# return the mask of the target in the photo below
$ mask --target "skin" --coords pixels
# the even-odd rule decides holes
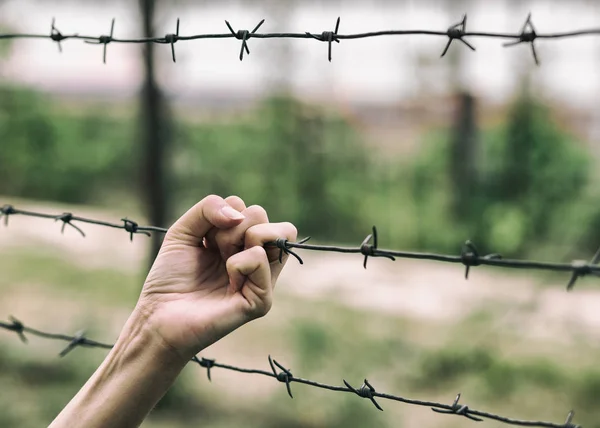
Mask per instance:
[[[296,240],[297,230],[291,223],[269,223],[267,214],[261,206],[247,206],[239,197],[231,196],[225,199],[212,195],[205,198],[185,213],[169,230],[159,253],[148,275],[136,306],[124,327],[114,347],[94,374],[51,424],[50,428],[109,428],[137,427],[162,397],[191,358],[204,349],[246,323],[267,314],[272,304],[274,286],[285,262],[279,263],[279,249],[263,247],[265,243],[280,238]]]

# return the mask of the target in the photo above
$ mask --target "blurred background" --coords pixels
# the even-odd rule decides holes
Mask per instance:
[[[600,244],[599,159],[600,36],[535,41],[542,66],[536,67],[528,44],[503,49],[501,39],[470,38],[476,53],[455,41],[444,59],[439,58],[447,40],[441,37],[406,36],[345,40],[333,46],[333,62],[327,62],[327,45],[313,40],[251,39],[243,63],[238,58],[241,41],[230,38],[176,43],[177,64],[172,62],[169,45],[108,44],[106,65],[102,63],[102,47],[68,39],[59,47],[44,39],[0,40],[0,204],[60,214],[65,211],[114,222],[126,216],[145,224],[167,226],[206,194],[236,195],[266,208],[272,221],[290,221],[317,243],[359,244],[375,223],[381,248],[458,253],[466,238],[474,241],[482,253],[498,252],[507,257],[562,261],[590,258]],[[238,366],[268,369],[268,353],[301,377],[338,385],[345,379],[358,386],[366,376],[378,390],[413,398],[451,403],[459,391],[468,406],[516,418],[563,422],[569,409],[576,409],[575,423],[600,428],[600,294],[593,279],[579,281],[572,294],[564,290],[568,276],[479,268],[465,281],[462,267],[431,262],[372,260],[364,271],[361,256],[302,252],[304,266],[291,260],[283,273],[272,313],[209,348],[202,356]],[[165,36],[181,20],[180,35],[227,32],[225,18],[237,29],[251,29],[265,17],[260,32],[332,30],[341,15],[340,34],[392,29],[444,30],[468,13],[468,30],[519,33],[529,11],[539,33],[600,27],[599,1],[404,1],[265,0],[229,1],[62,1],[0,0],[0,33],[49,33],[52,17],[63,34],[105,35],[116,17],[115,37]],[[146,271],[160,243],[160,237],[129,239],[125,232],[85,226],[86,238],[47,220],[14,217],[0,231],[0,320],[12,314],[31,327],[71,334],[84,328],[90,338],[113,342],[137,298]],[[353,396],[293,384],[294,400],[272,379],[214,370],[210,384],[203,370],[191,365],[143,425],[150,428],[171,427],[462,427],[472,422],[381,399],[384,413]],[[55,357],[64,345],[34,338],[24,346],[13,333],[0,333],[0,427],[46,426],[82,385],[106,354],[102,350],[78,349],[62,359]],[[500,423],[482,422],[481,427],[498,427]]]

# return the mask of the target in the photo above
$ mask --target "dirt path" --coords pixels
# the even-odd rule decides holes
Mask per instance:
[[[596,289],[592,286],[594,279],[585,280],[574,292],[567,293],[564,288],[566,278],[560,282],[545,280],[543,284],[536,277],[483,268],[473,270],[468,281],[464,279],[463,267],[433,262],[401,261],[392,262],[384,259],[371,259],[367,270],[362,269],[362,256],[303,252],[304,266],[291,259],[281,277],[279,290],[304,298],[317,299],[333,299],[353,307],[369,310],[383,311],[393,315],[437,322],[456,322],[478,311],[509,309],[510,322],[518,322],[522,330],[535,337],[564,338],[574,331],[600,339],[600,288]],[[48,220],[13,216],[8,227],[0,227],[0,251],[36,249],[62,255],[80,266],[90,268],[108,268],[137,273],[144,266],[148,240],[143,236],[136,237],[132,243],[124,231],[85,225],[86,239],[82,238],[75,230],[67,228],[62,236],[60,232],[60,225]],[[120,214],[76,207],[67,207],[84,216],[118,222]],[[19,202],[19,207],[53,213],[62,213],[66,207]]]

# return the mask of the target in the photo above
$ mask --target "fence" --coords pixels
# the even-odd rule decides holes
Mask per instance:
[[[423,259],[442,262],[461,263],[466,267],[465,278],[468,278],[469,270],[472,266],[486,265],[517,269],[538,269],[571,272],[571,277],[567,285],[568,290],[572,289],[577,279],[586,275],[600,276],[600,268],[597,264],[600,259],[600,248],[589,262],[575,261],[570,264],[520,260],[502,259],[499,254],[491,254],[480,256],[474,244],[467,240],[459,256],[428,253],[383,250],[378,248],[377,228],[373,227],[373,231],[362,242],[360,246],[355,248],[306,244],[309,238],[305,238],[297,242],[290,242],[284,238],[265,244],[280,248],[280,263],[284,254],[293,255],[302,265],[303,261],[294,249],[343,253],[348,254],[360,254],[364,256],[363,267],[367,267],[368,257],[382,257],[393,260],[397,258]],[[493,420],[512,425],[555,428],[575,428],[581,426],[572,424],[574,412],[570,411],[564,424],[539,421],[528,421],[509,418],[487,412],[472,409],[465,405],[459,404],[460,392],[451,405],[427,401],[416,400],[379,392],[365,379],[363,385],[357,389],[344,380],[345,387],[325,384],[293,376],[291,372],[269,356],[271,372],[257,369],[249,369],[218,363],[214,360],[194,357],[193,361],[206,369],[208,378],[211,381],[211,368],[220,368],[248,374],[257,374],[273,377],[286,384],[288,395],[293,398],[289,383],[294,382],[339,392],[352,392],[360,397],[370,399],[377,409],[383,410],[374,398],[380,398],[397,401],[413,405],[430,407],[434,412],[463,416],[474,421]],[[0,218],[4,216],[4,225],[8,226],[10,216],[17,215],[62,221],[61,232],[69,225],[85,238],[85,232],[73,222],[77,222],[124,230],[132,241],[135,234],[150,236],[150,232],[166,233],[168,229],[152,226],[142,226],[132,220],[125,218],[121,219],[121,223],[114,223],[77,216],[71,213],[53,214],[18,209],[11,205],[4,205],[0,210]],[[25,332],[48,339],[66,341],[70,343],[59,354],[62,358],[77,346],[110,349],[112,345],[88,339],[81,332],[73,336],[50,333],[27,327],[17,319],[11,317],[11,323],[0,322],[0,328],[17,333],[23,343],[27,343]],[[282,371],[277,373],[276,366]]]
[[[314,39],[328,44],[328,61],[332,60],[332,44],[346,40],[387,36],[418,35],[440,36],[448,39],[441,54],[443,58],[453,41],[459,41],[475,52],[475,47],[465,37],[487,37],[511,40],[503,46],[513,46],[523,43],[529,43],[535,63],[540,64],[534,42],[538,39],[556,39],[589,35],[600,35],[600,28],[557,33],[537,34],[530,13],[519,33],[468,32],[466,14],[460,22],[443,31],[421,30],[396,30],[351,34],[339,34],[340,18],[338,18],[333,31],[324,31],[318,35],[310,32],[298,33],[257,33],[266,20],[261,20],[253,30],[235,30],[229,22],[225,21],[229,33],[211,34],[180,35],[180,27],[178,18],[175,32],[162,37],[126,39],[114,37],[115,22],[113,18],[109,35],[93,36],[74,34],[64,34],[58,30],[53,18],[49,34],[0,34],[0,39],[49,39],[57,44],[62,53],[62,41],[72,39],[103,46],[103,62],[106,62],[107,45],[111,43],[154,43],[171,45],[172,61],[176,61],[175,46],[176,42],[222,38],[234,38],[242,42],[239,57],[240,61],[250,51],[247,43],[251,39],[284,38]],[[303,261],[296,251],[301,250],[358,254],[364,257],[363,265],[366,269],[369,257],[420,259],[465,265],[465,279],[473,267],[486,265],[500,268],[545,270],[571,273],[566,290],[571,290],[579,278],[590,275],[600,277],[600,248],[590,261],[574,261],[570,263],[557,263],[537,261],[504,259],[498,254],[481,255],[473,243],[467,240],[458,255],[386,250],[378,248],[377,230],[374,226],[372,232],[356,247],[343,247],[307,244],[309,237],[296,242],[279,239],[268,244],[280,248],[280,262],[283,254],[292,255],[301,265]],[[519,420],[473,409],[459,402],[461,396],[460,392],[450,405],[436,402],[416,400],[379,392],[366,379],[358,389],[343,379],[344,386],[330,385],[294,376],[291,371],[269,356],[268,361],[271,370],[249,369],[219,363],[211,359],[194,357],[193,362],[207,370],[207,378],[211,381],[211,369],[216,368],[271,377],[285,384],[288,395],[293,398],[291,386],[293,382],[333,391],[351,393],[370,400],[377,409],[383,410],[376,398],[402,402],[407,404],[429,407],[437,413],[461,416],[474,421],[492,420],[518,426],[561,428],[575,428],[580,426],[573,424],[574,412],[569,412],[564,423]],[[10,216],[27,216],[60,221],[62,232],[68,225],[85,237],[85,233],[76,223],[89,224],[125,230],[132,240],[135,234],[165,233],[168,229],[151,226],[141,226],[133,220],[125,218],[118,224],[77,216],[71,213],[53,214],[23,210],[5,204],[0,210],[0,217],[4,217],[4,224],[8,226]],[[77,347],[110,349],[113,345],[88,339],[81,332],[74,336],[44,332],[24,325],[21,321],[11,317],[11,322],[0,322],[0,328],[16,333],[23,342],[27,343],[26,333],[48,339],[69,342],[59,354],[62,358]]]
[[[318,388],[339,392],[353,393],[362,398],[369,399],[378,410],[384,411],[375,398],[379,398],[396,401],[412,405],[430,407],[433,411],[442,414],[462,416],[473,421],[483,422],[483,418],[517,426],[541,427],[550,428],[582,428],[572,423],[574,411],[568,413],[565,423],[559,424],[549,422],[520,420],[506,417],[483,411],[472,409],[463,404],[458,404],[462,394],[458,394],[451,405],[429,401],[416,400],[379,392],[365,378],[362,386],[356,388],[344,379],[343,382],[345,386],[330,385],[294,376],[291,371],[269,356],[268,360],[271,371],[244,368],[218,363],[212,359],[200,358],[196,356],[191,360],[207,370],[207,377],[211,381],[211,368],[219,368],[247,374],[257,374],[274,378],[280,382],[285,383],[288,395],[293,398],[290,384],[294,382]],[[70,342],[59,354],[62,358],[77,347],[87,347],[105,349],[111,349],[112,345],[87,339],[81,331],[74,336],[44,332],[27,326],[15,318],[11,317],[11,323],[0,322],[0,328],[15,332],[20,338],[23,343],[27,343],[26,333],[49,339]]]

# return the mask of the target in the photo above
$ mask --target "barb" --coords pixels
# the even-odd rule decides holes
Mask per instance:
[[[467,16],[465,13],[461,22],[453,25],[447,31],[448,41],[441,55],[441,58],[445,56],[450,46],[454,40],[458,40],[474,51],[476,50],[470,43],[463,39],[464,36],[467,35],[466,30],[467,20]]]
[[[267,246],[276,247],[280,249],[279,259],[281,263],[284,254],[293,256],[300,264],[304,263],[302,259],[294,250],[302,250],[351,254],[360,254],[364,256],[363,265],[366,270],[368,257],[380,257],[387,258],[393,261],[397,258],[427,260],[465,265],[465,278],[468,279],[471,267],[489,266],[512,269],[526,269],[572,273],[567,285],[568,292],[573,289],[578,279],[587,276],[600,276],[600,248],[589,262],[582,260],[575,260],[570,263],[559,263],[529,260],[505,259],[499,254],[493,253],[481,256],[474,243],[468,240],[464,243],[460,254],[456,255],[379,249],[377,229],[373,225],[372,232],[356,247],[348,247],[306,244],[310,237],[305,238],[297,242],[290,242],[286,239],[280,238],[273,242],[268,242]],[[125,218],[121,219],[122,224],[106,222],[73,215],[72,213],[54,214],[43,213],[18,209],[11,205],[5,205],[0,208],[0,219],[4,218],[4,224],[8,226],[10,216],[17,215],[58,220],[63,222],[61,229],[64,233],[65,226],[69,225],[85,237],[84,231],[72,222],[78,222],[125,230],[130,236],[131,241],[136,233],[151,236],[151,232],[166,233],[168,229],[154,226],[140,226],[135,221]]]
[[[538,34],[534,29],[530,13],[520,33],[486,32],[466,31],[467,17],[466,13],[461,21],[445,30],[385,30],[361,33],[338,34],[340,18],[338,17],[334,31],[323,31],[320,35],[309,32],[261,33],[256,33],[265,20],[263,19],[252,31],[242,30],[235,31],[228,21],[225,20],[229,33],[210,33],[187,35],[179,35],[179,18],[175,34],[167,34],[163,37],[143,38],[135,38],[129,39],[114,37],[114,31],[115,19],[112,20],[110,34],[98,36],[73,34],[63,34],[54,26],[55,20],[52,21],[50,34],[4,33],[0,33],[0,39],[23,39],[27,38],[48,39],[58,43],[59,49],[62,53],[61,42],[68,39],[82,40],[87,43],[103,45],[103,62],[106,63],[106,52],[108,43],[156,43],[170,45],[173,60],[175,63],[175,54],[174,43],[184,41],[192,41],[202,39],[215,39],[234,38],[242,41],[239,57],[243,61],[244,52],[249,55],[248,40],[252,38],[259,39],[283,38],[306,39],[314,39],[328,43],[328,60],[331,61],[332,43],[346,40],[392,36],[421,35],[442,37],[448,39],[441,56],[444,57],[453,41],[458,40],[475,52],[475,48],[464,38],[480,37],[506,39],[510,41],[503,46],[512,46],[522,43],[530,43],[534,60],[539,66],[539,60],[534,44],[535,39],[558,39],[585,36],[595,36],[600,35],[600,28],[595,28],[543,34]]]
[[[115,22],[115,18],[113,18],[111,22],[110,35],[102,35],[97,38],[97,40],[89,40],[93,38],[88,37],[85,43],[92,44],[103,44],[103,63],[106,64],[106,59],[107,45],[111,42],[115,40],[113,38]]]
[[[504,47],[508,47],[517,45],[523,43],[530,43],[533,57],[536,65],[540,65],[536,51],[534,43],[535,40],[538,36],[531,20],[531,13],[529,13],[525,22],[523,26],[518,40],[516,41],[510,42],[503,44]]]
[[[247,40],[252,37],[255,37],[256,32],[262,25],[266,21],[263,18],[256,26],[252,31],[244,30],[234,31],[230,23],[226,20],[225,22],[232,35],[237,39],[242,40],[242,43],[239,58],[241,62],[243,60],[244,50],[249,56],[250,52],[247,44]]]
[[[338,34],[340,23],[341,18],[338,16],[336,23],[334,32],[328,31],[323,31],[321,35],[314,35],[309,32],[306,32],[307,35],[317,40],[329,43],[328,44],[328,61],[331,62],[332,58],[332,42],[340,43],[340,38],[339,40]]]
[[[331,385],[293,376],[291,372],[269,356],[268,360],[271,370],[250,369],[219,363],[213,359],[199,358],[195,356],[191,360],[207,370],[208,379],[211,380],[211,368],[218,368],[248,374],[257,374],[273,378],[286,384],[288,395],[293,398],[290,387],[290,383],[294,382],[322,389],[338,392],[353,393],[360,397],[369,399],[378,410],[383,410],[374,398],[378,398],[405,403],[406,404],[427,407],[440,414],[457,415],[475,421],[492,420],[504,423],[509,425],[548,428],[583,428],[579,425],[572,424],[574,413],[571,409],[567,416],[566,422],[561,424],[541,421],[529,421],[510,418],[487,412],[472,409],[465,405],[458,404],[461,394],[459,393],[452,405],[428,401],[417,400],[390,394],[377,392],[373,386],[365,378],[363,385],[358,389],[351,386],[347,381],[343,380],[344,386]],[[27,333],[44,338],[69,342],[68,346],[58,355],[62,357],[78,346],[106,349],[110,349],[114,346],[85,338],[81,332],[73,336],[60,334],[48,333],[28,327],[14,318],[10,317],[11,322],[0,322],[0,328],[17,333],[23,343],[28,343],[23,333]],[[277,372],[276,366],[282,371]]]
[[[177,18],[176,28],[176,32],[174,34],[170,33],[165,36],[164,41],[157,41],[157,43],[161,43],[170,44],[171,48],[172,58],[175,64],[176,60],[174,45],[179,39],[180,20],[181,19]]]

